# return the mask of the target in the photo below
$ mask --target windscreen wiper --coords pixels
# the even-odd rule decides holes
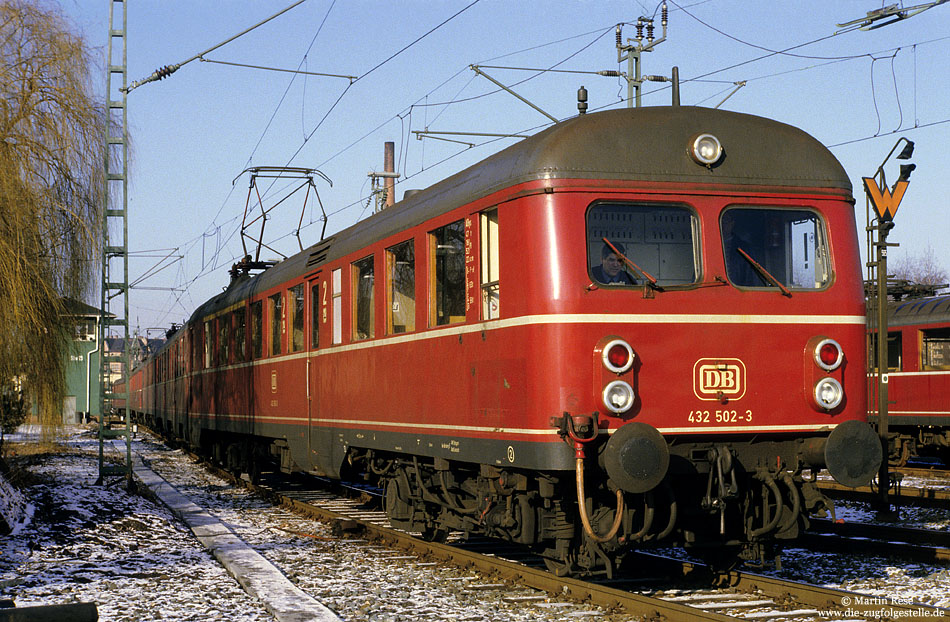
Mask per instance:
[[[645,271],[619,251],[606,237],[602,237],[603,242],[619,257],[647,282],[650,287],[658,291],[662,291],[662,287],[658,285],[657,279]]]
[[[763,266],[753,259],[746,251],[741,248],[737,248],[738,253],[751,264],[755,270],[769,282],[779,288],[783,296],[791,297],[792,295],[790,291],[775,277]]]

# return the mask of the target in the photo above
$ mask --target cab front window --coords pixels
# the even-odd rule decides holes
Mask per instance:
[[[663,287],[694,284],[699,278],[700,270],[698,220],[690,209],[679,205],[607,202],[592,205],[587,214],[587,244],[589,274],[595,284],[611,287],[643,286],[649,283]]]
[[[748,207],[726,209],[720,220],[726,275],[731,284],[741,287],[775,288],[777,280],[785,288],[805,290],[823,288],[831,282],[830,257],[822,220],[817,213],[807,210]]]

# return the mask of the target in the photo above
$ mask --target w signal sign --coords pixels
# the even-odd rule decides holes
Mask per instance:
[[[884,221],[892,221],[909,183],[907,180],[898,180],[894,186],[893,191],[885,186],[883,189],[879,188],[875,179],[870,177],[864,177],[863,180],[866,191],[871,201],[879,220]]]

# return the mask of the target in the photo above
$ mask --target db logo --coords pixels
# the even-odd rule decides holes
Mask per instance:
[[[702,400],[719,400],[723,398],[737,400],[743,398],[746,388],[746,369],[744,364],[741,360],[733,358],[725,358],[717,359],[707,358],[698,360],[694,365],[693,374],[693,386],[696,397]]]

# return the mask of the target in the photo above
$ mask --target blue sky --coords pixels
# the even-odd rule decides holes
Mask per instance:
[[[130,169],[130,246],[133,253],[183,256],[132,291],[130,317],[141,332],[184,320],[196,306],[228,285],[227,268],[243,254],[239,230],[248,192],[247,166],[286,165],[320,169],[334,184],[317,179],[320,198],[329,216],[328,235],[370,214],[368,171],[382,170],[383,142],[396,142],[399,198],[406,188],[424,188],[512,143],[511,139],[448,136],[477,146],[417,137],[414,131],[532,133],[551,121],[471,70],[470,64],[583,71],[618,70],[614,26],[624,22],[623,39],[634,37],[637,17],[655,15],[659,37],[659,4],[645,1],[583,0],[407,0],[309,0],[205,57],[209,60],[353,76],[358,80],[270,71],[195,60],[163,81],[147,84],[129,93]],[[863,241],[865,203],[860,177],[872,175],[901,136],[916,142],[915,170],[889,239],[902,245],[891,252],[892,260],[932,248],[939,262],[950,270],[950,172],[947,147],[950,134],[950,3],[876,30],[842,32],[837,25],[882,7],[880,0],[753,2],[683,0],[669,3],[668,39],[643,56],[643,73],[669,76],[673,65],[679,66],[683,105],[715,106],[744,81],[721,108],[769,117],[800,127],[831,148],[851,177],[857,200],[858,237]],[[157,68],[189,59],[291,5],[293,0],[129,0],[128,5],[128,81],[145,78]],[[586,74],[483,69],[559,120],[576,114],[576,88],[587,87],[591,111],[625,105],[626,88],[617,78]],[[105,56],[109,0],[60,0],[66,15]],[[302,195],[272,211],[264,233],[265,242],[287,256],[300,249],[293,233],[301,216]],[[301,240],[305,247],[320,239],[319,209],[311,199],[304,212]],[[668,105],[671,92],[661,83],[647,83],[643,90],[643,105]],[[131,261],[130,278],[134,281],[147,272],[159,258],[142,256]],[[283,196],[286,186],[261,186],[267,206]],[[890,184],[898,177],[897,160],[884,167]]]

